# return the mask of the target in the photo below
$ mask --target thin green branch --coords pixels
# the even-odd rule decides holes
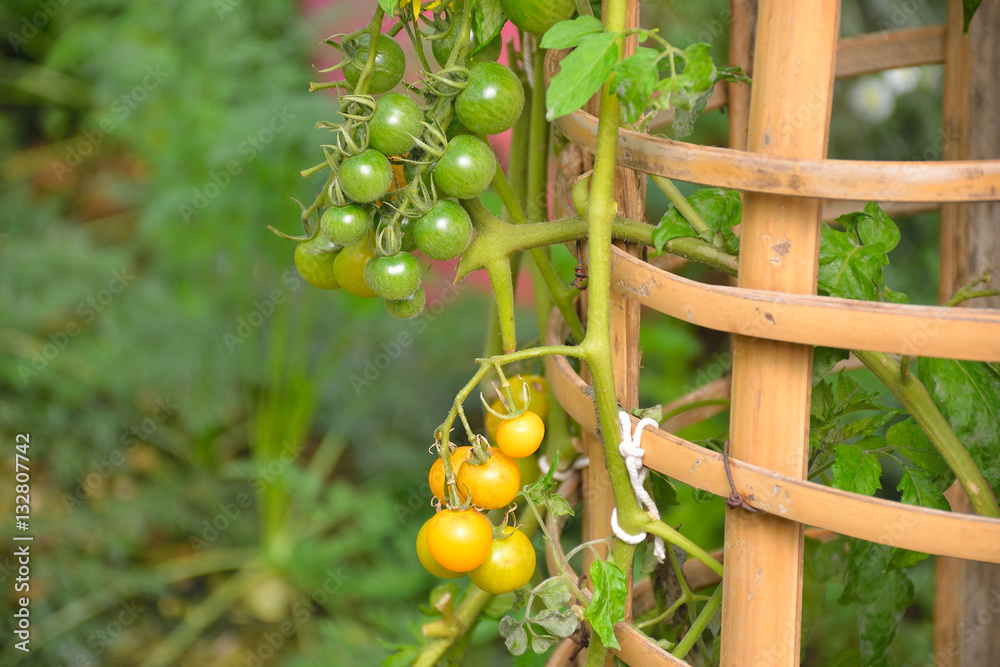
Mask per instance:
[[[854,351],[855,356],[888,388],[926,433],[958,479],[977,513],[983,516],[1000,518],[1000,508],[989,484],[938,408],[921,381],[911,374],[902,376],[900,364],[883,352]]]
[[[722,245],[721,241],[713,230],[697,212],[669,178],[656,175],[650,175],[652,181],[665,195],[703,240],[718,247]]]
[[[699,639],[721,604],[722,598],[722,588],[720,585],[710,598],[688,631],[672,652],[673,657],[683,659]]]

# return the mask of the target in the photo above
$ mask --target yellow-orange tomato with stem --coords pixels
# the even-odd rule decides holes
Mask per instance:
[[[536,451],[543,440],[545,430],[544,423],[538,415],[530,411],[526,411],[519,416],[509,420],[502,421],[497,430],[497,444],[502,451],[513,458],[522,458],[528,456]]]
[[[449,570],[438,563],[431,555],[427,541],[427,529],[431,519],[428,519],[422,526],[419,531],[416,540],[416,549],[419,560],[425,569],[436,577],[444,579],[455,579],[464,576],[464,573],[456,572]]]
[[[441,502],[446,502],[445,477],[444,465],[440,457],[437,457],[430,470],[428,479],[431,491]],[[472,448],[471,446],[462,446],[455,449],[450,455],[450,460],[453,471],[456,475],[456,482],[460,469]],[[465,501],[465,496],[460,484],[459,489],[460,500]]]
[[[468,491],[473,505],[487,510],[498,509],[511,503],[520,491],[521,483],[520,471],[516,461],[498,448],[493,448],[490,453],[490,460],[478,465],[468,460],[463,462],[457,474],[457,481],[459,489]]]
[[[530,581],[535,569],[536,555],[531,542],[523,532],[507,525],[504,529],[505,538],[493,541],[489,554],[481,565],[469,573],[470,580],[480,589],[493,594],[502,594],[519,589]]]
[[[445,509],[435,514],[428,523],[427,534],[427,541],[430,553],[438,564],[454,572],[467,572],[479,566],[487,559],[492,543],[492,528],[488,519],[476,509],[459,510]]]

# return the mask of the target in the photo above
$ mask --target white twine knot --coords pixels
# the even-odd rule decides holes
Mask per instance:
[[[643,505],[654,520],[659,520],[660,516],[655,503],[644,488],[644,483],[649,471],[643,465],[644,451],[641,446],[641,432],[647,425],[658,426],[657,422],[649,417],[639,421],[633,434],[631,430],[631,420],[628,412],[620,411],[619,416],[621,426],[622,440],[619,446],[619,451],[624,458],[633,491],[638,501]],[[645,540],[647,533],[643,532],[637,535],[628,534],[619,526],[617,518],[617,509],[612,512],[611,523],[614,534],[627,543],[635,545]],[[654,536],[654,554],[661,563],[666,556],[664,543],[662,537]]]

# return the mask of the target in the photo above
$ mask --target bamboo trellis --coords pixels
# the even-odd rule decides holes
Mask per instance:
[[[638,396],[639,305],[734,336],[732,383],[716,382],[698,397],[731,396],[730,462],[737,490],[762,512],[727,509],[723,584],[722,665],[799,665],[803,547],[805,526],[908,549],[969,560],[1000,564],[1000,521],[912,506],[848,493],[806,481],[813,345],[945,358],[1000,361],[1000,310],[879,304],[816,296],[819,221],[835,210],[857,210],[866,201],[882,201],[890,213],[933,208],[949,202],[1000,201],[1000,160],[885,162],[825,160],[834,80],[894,68],[939,63],[962,47],[961,1],[950,0],[949,25],[901,29],[839,40],[840,5],[831,0],[731,0],[730,60],[752,72],[753,88],[718,85],[708,108],[729,107],[731,148],[703,147],[621,129],[617,161],[622,168],[707,185],[737,189],[745,192],[739,277],[734,287],[692,282],[642,261],[634,249],[614,249],[612,257],[612,336],[618,397],[624,408],[632,407]],[[725,497],[731,490],[721,455],[659,429],[647,428],[642,437],[646,465],[684,483]],[[625,621],[618,626],[619,659],[632,666],[684,665],[630,626],[633,606],[640,612],[651,603],[646,581],[631,588]],[[563,358],[547,358],[547,372],[554,396],[589,435],[596,431],[595,409],[584,382]],[[610,490],[594,444],[592,466],[584,475],[585,539],[609,536]],[[560,131],[585,153],[595,150],[597,119],[585,109],[557,120]],[[566,335],[556,314],[547,329],[547,344],[561,344]],[[684,567],[699,582],[712,584],[714,575],[694,561]],[[576,645],[563,643],[549,665],[565,666]],[[546,63],[549,78],[555,72],[562,53],[551,52]],[[635,195],[623,194],[624,205],[636,216]]]

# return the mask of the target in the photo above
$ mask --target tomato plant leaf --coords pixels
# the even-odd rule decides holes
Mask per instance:
[[[859,418],[844,425],[840,437],[844,440],[860,436],[874,435],[880,429],[901,413],[895,410],[888,410],[871,416]]]
[[[475,24],[476,33],[479,37],[479,46],[470,52],[470,56],[485,48],[501,31],[507,20],[499,0],[479,0],[475,7],[473,17]]]
[[[829,374],[837,363],[849,357],[849,352],[843,349],[823,347],[814,347],[813,368],[813,376],[812,381],[814,386],[820,383],[827,374]]]
[[[602,22],[594,16],[583,15],[571,20],[566,20],[558,22],[545,32],[540,44],[541,48],[548,49],[558,49],[571,48],[580,44],[582,39],[588,35],[604,32],[605,28]]]
[[[545,581],[536,594],[539,599],[541,599],[546,608],[556,610],[560,609],[570,602],[572,595],[565,581],[559,578],[552,578]]]
[[[950,511],[950,505],[941,490],[935,485],[933,473],[917,468],[904,468],[897,488],[901,493],[901,499],[903,503]],[[928,554],[896,547],[892,551],[889,564],[889,569],[901,569],[909,567],[927,558]]]
[[[661,54],[658,50],[645,47],[637,47],[636,52],[617,63],[614,68],[614,89],[623,107],[625,122],[636,123],[643,115],[659,79],[657,64]]]
[[[506,616],[500,622],[498,628],[500,633],[505,639],[505,644],[508,650],[512,655],[517,656],[524,654],[528,647],[527,638],[527,633],[521,622],[510,616]]]
[[[932,473],[917,468],[904,468],[901,479],[897,487],[902,494],[901,498],[903,503],[943,510],[950,511],[950,505],[941,490],[935,485]]]
[[[836,230],[824,224],[821,229],[821,242],[819,255],[818,292],[828,296],[865,300],[875,300],[878,293],[874,284],[883,282],[882,269],[885,252],[882,245],[868,246],[862,245],[849,233]]]
[[[672,107],[676,110],[672,126],[675,137],[680,139],[690,133],[697,118],[704,109],[708,99],[711,95],[718,71],[709,53],[710,45],[703,43],[695,43],[684,49],[681,56],[684,62],[683,69],[676,72],[677,62],[671,56],[660,62],[672,66],[671,76],[662,80],[655,89],[661,93],[654,106],[661,108]]]
[[[378,4],[384,11],[386,15],[390,17],[394,15],[398,4],[395,0],[378,0]]]
[[[988,363],[920,357],[919,362],[919,374],[938,407],[989,483],[995,490],[1000,488],[1000,422],[996,419],[1000,411],[1000,373]]]
[[[532,651],[537,654],[541,654],[546,652],[559,641],[557,638],[547,635],[532,635],[531,642]]]
[[[608,79],[618,58],[617,34],[612,32],[603,32],[584,36],[575,50],[562,60],[560,72],[553,77],[546,94],[547,118],[550,121],[579,109],[593,96]]]
[[[547,474],[524,490],[524,495],[530,502],[543,507],[555,517],[564,516],[572,516],[575,512],[566,500],[556,492],[557,483],[554,481],[553,477],[558,465],[558,453],[554,459]]]
[[[563,638],[568,637],[574,633],[579,625],[579,620],[576,615],[572,610],[560,611],[553,609],[546,609],[531,619],[532,622],[542,626],[556,637]]]
[[[878,436],[869,436],[853,444],[842,444],[835,447],[836,458],[832,468],[833,472],[833,486],[836,488],[865,495],[871,495],[881,487],[880,481],[881,467],[877,452],[884,449],[884,440]]]
[[[692,237],[697,238],[697,234],[693,230],[687,222],[675,209],[671,208],[664,215],[652,233],[653,242],[656,249],[661,252],[666,244],[671,240],[684,237]]]
[[[733,232],[731,228],[741,222],[742,214],[742,201],[738,191],[718,188],[702,188],[687,198],[688,202],[709,226],[722,237],[724,249],[733,254],[739,253],[739,239]],[[688,222],[675,207],[671,206],[664,214],[653,232],[654,245],[660,252],[668,241],[680,237],[698,237]]]
[[[740,67],[736,66],[731,66],[718,69],[718,79],[733,83],[750,83],[751,79]]]
[[[657,506],[661,509],[679,505],[676,489],[668,477],[658,472],[653,471],[649,478],[653,498]]]
[[[624,620],[624,606],[627,594],[626,574],[615,563],[598,559],[593,562],[590,569],[590,576],[594,586],[594,593],[584,615],[604,644],[609,648],[618,650],[620,646],[614,634],[614,627],[617,622]]]
[[[893,250],[899,243],[901,236],[898,228],[894,222],[883,210],[877,202],[869,202],[865,207],[862,215],[856,218],[858,235],[866,245],[872,245],[876,243],[881,243],[887,253]],[[884,263],[889,263],[886,257]]]
[[[897,634],[899,622],[904,612],[914,602],[914,586],[904,571],[898,569],[888,570],[891,548],[852,538],[849,542],[844,590],[840,600],[841,604],[855,603],[856,607],[861,654],[861,663],[865,665],[888,665],[886,654]]]
[[[943,491],[949,487],[955,478],[950,468],[923,430],[914,419],[910,418],[890,426],[886,433],[887,446],[907,458],[920,469],[929,473],[932,480],[938,490]]]

